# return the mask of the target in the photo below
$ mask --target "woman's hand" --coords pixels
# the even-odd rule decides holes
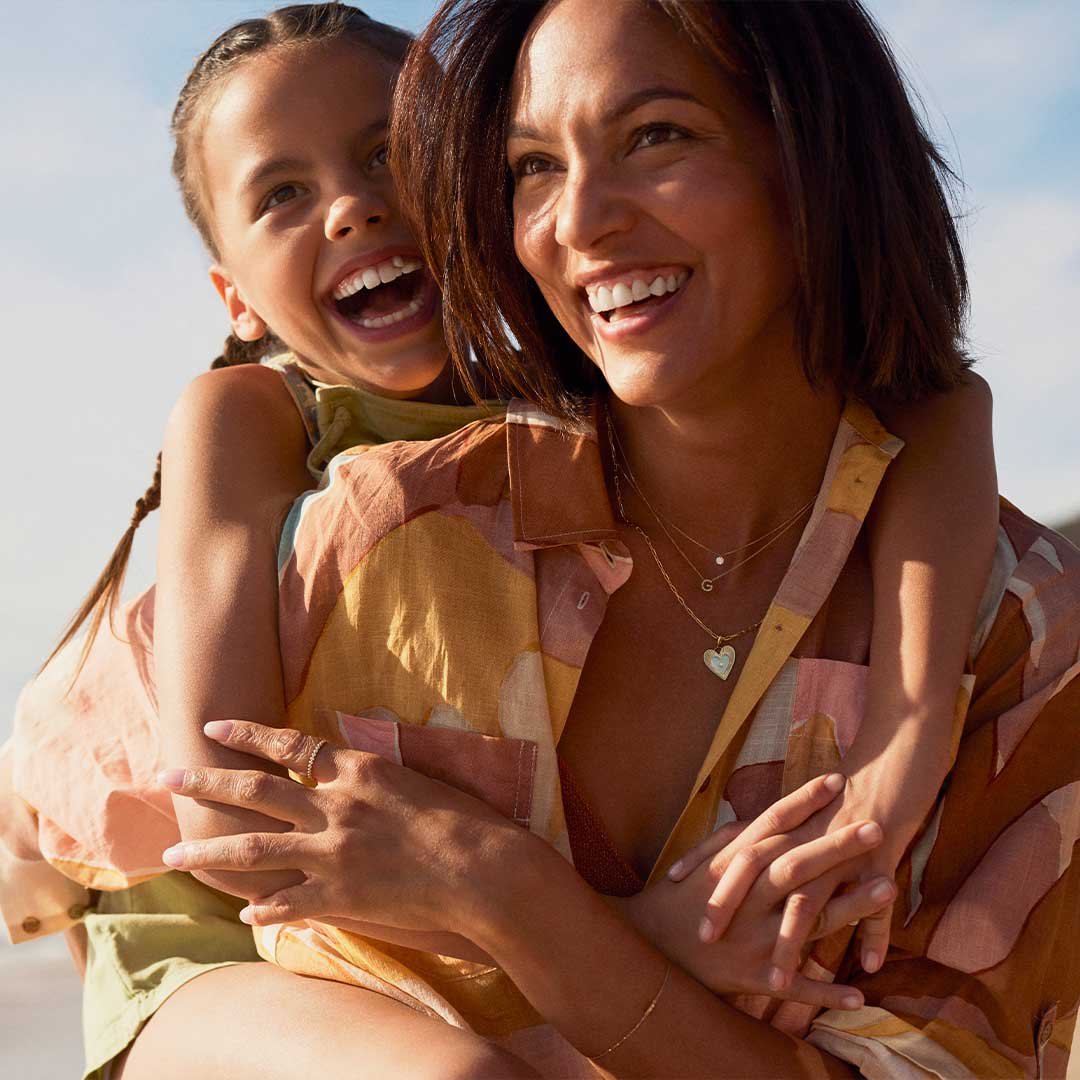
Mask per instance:
[[[925,805],[924,798],[890,798],[891,787],[860,777],[860,784],[844,777],[843,797],[817,810],[794,829],[793,842],[804,843],[833,835],[871,817],[884,828],[883,840],[853,859],[827,868],[821,875],[794,888],[788,898],[777,936],[772,961],[774,990],[790,985],[808,942],[824,935],[816,931],[831,899],[845,884],[855,884],[859,889],[892,880],[901,857],[923,819],[905,811],[908,807]],[[750,870],[739,858],[721,829],[689,851],[668,873],[671,880],[680,881],[702,866],[715,884],[704,905],[700,933],[701,941],[713,942],[725,934]],[[848,921],[859,921],[860,955],[863,968],[872,973],[880,967],[888,947],[895,888],[887,902]]]
[[[250,873],[289,869],[303,872],[305,881],[265,897],[240,893],[252,902],[240,914],[252,926],[311,918],[335,917],[415,930],[435,930],[467,934],[471,921],[471,900],[483,886],[478,880],[479,861],[497,845],[500,833],[521,830],[485,804],[449,786],[372,754],[323,745],[317,753],[313,766],[314,789],[261,771],[211,769],[173,770],[161,774],[160,781],[180,796],[258,811],[292,825],[291,832],[246,834],[177,844],[162,856],[166,864],[185,871],[216,869]],[[241,721],[215,721],[206,725],[206,734],[225,745],[304,774],[317,740],[300,732]]]
[[[863,998],[853,987],[814,980],[797,973],[779,982],[772,957],[789,895],[815,880],[864,856],[881,844],[881,829],[871,821],[853,822],[808,842],[799,842],[798,831],[813,815],[834,804],[844,777],[818,777],[775,804],[747,826],[725,826],[708,839],[722,845],[716,857],[733,873],[713,918],[723,921],[725,931],[703,943],[701,914],[717,882],[711,863],[696,859],[697,848],[677,864],[680,879],[661,882],[627,903],[624,909],[640,930],[674,961],[716,993],[758,993],[831,1008],[859,1008]],[[851,922],[873,914],[891,903],[896,890],[890,880],[878,877],[826,902],[807,935],[812,940],[827,936]],[[697,860],[696,869],[683,869]]]

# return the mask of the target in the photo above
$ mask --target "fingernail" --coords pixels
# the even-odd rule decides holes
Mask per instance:
[[[228,720],[214,720],[206,723],[203,728],[204,734],[217,740],[224,740],[228,738],[233,725],[232,721]]]
[[[247,906],[240,911],[238,917],[241,922],[249,925],[254,925],[254,908]]]
[[[777,967],[772,967],[768,976],[768,984],[771,989],[779,991],[784,989],[788,980],[787,973]]]
[[[185,779],[185,770],[181,769],[167,769],[158,773],[156,778],[159,785],[168,788],[176,790],[183,787]]]
[[[824,782],[827,789],[835,793],[837,793],[844,788],[846,781],[843,774],[833,773],[825,777]]]
[[[858,839],[864,843],[869,844],[878,842],[882,837],[881,829],[876,823],[868,822],[858,828],[856,834]]]
[[[869,951],[864,954],[862,963],[863,969],[869,973],[877,971],[880,966],[880,959],[877,953],[873,951]]]
[[[876,902],[884,902],[893,898],[893,887],[891,882],[887,880],[882,880],[873,885],[869,894],[871,899]]]
[[[185,845],[181,843],[171,846],[164,851],[161,856],[163,863],[174,868],[182,866],[185,860]]]
[[[683,862],[680,860],[672,864],[672,865],[667,872],[667,877],[672,880],[678,880],[681,878],[684,867],[683,866]]]
[[[863,1001],[862,997],[857,994],[850,994],[844,996],[841,1000],[841,1007],[845,1009],[852,1010],[857,1009],[862,1007]]]
[[[698,935],[701,942],[708,943],[712,941],[715,933],[715,928],[709,917],[704,917],[701,921],[699,925]]]

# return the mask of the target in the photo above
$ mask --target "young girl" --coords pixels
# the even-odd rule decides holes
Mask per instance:
[[[283,828],[258,814],[178,800],[176,806],[153,779],[164,765],[253,767],[253,761],[204,737],[205,721],[240,716],[280,725],[284,710],[276,616],[276,544],[287,510],[337,451],[354,444],[440,436],[498,407],[460,404],[442,335],[438,293],[399,214],[384,143],[390,92],[407,36],[343,6],[289,7],[227,30],[195,65],[174,112],[175,168],[187,209],[214,259],[211,277],[233,328],[219,368],[193,381],[170,417],[155,483],[137,503],[132,526],[53,659],[21,699],[13,753],[15,790],[35,812],[36,840],[45,859],[79,885],[108,891],[86,922],[92,939],[88,984],[105,984],[115,964],[163,965],[168,975],[142,994],[94,993],[114,1010],[91,1016],[88,1064],[92,1069],[119,1053],[169,994],[209,967],[253,957],[232,905],[186,875],[166,874],[160,851],[177,839]],[[845,761],[852,778],[834,824],[870,817],[883,825],[886,842],[864,861],[866,878],[890,874],[926,814],[951,760],[957,696],[975,610],[993,548],[996,513],[987,393],[978,381],[882,417],[909,445],[890,473],[871,531],[876,613],[866,719]],[[134,528],[161,501],[158,585],[122,612],[123,637],[97,634],[98,624],[113,612]],[[72,925],[71,895],[55,888],[56,910],[28,911],[11,899],[16,877],[1,866],[4,916],[14,937],[26,938]],[[288,871],[261,875],[199,874],[204,883],[264,896],[296,879]],[[167,920],[168,945],[130,938],[120,962],[96,943],[122,935],[150,913]],[[863,924],[863,963],[873,970],[887,947],[888,912]],[[783,993],[808,928],[786,929],[775,958],[782,975],[772,989]],[[84,649],[71,639],[87,616],[91,631]],[[193,919],[199,928],[176,943],[175,926]],[[900,788],[879,778],[905,776]],[[702,929],[707,942],[723,928]]]

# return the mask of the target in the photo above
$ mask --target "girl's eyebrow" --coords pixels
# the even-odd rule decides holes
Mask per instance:
[[[240,194],[245,194],[253,189],[260,188],[272,177],[286,172],[302,169],[306,164],[302,159],[294,158],[278,158],[258,163],[246,174],[239,187]]]
[[[257,163],[245,176],[239,186],[240,193],[245,194],[254,188],[259,188],[275,175],[305,168],[310,164],[306,160],[298,158],[276,158],[268,161]],[[357,142],[362,143],[379,132],[386,130],[389,124],[389,115],[383,115],[365,126],[354,136]]]
[[[642,106],[654,100],[669,99],[688,101],[700,105],[704,104],[697,96],[687,90],[675,87],[662,85],[655,85],[637,90],[603,111],[599,118],[602,123],[606,124],[618,121]],[[537,129],[526,124],[510,123],[507,139],[517,138],[538,141],[543,141],[543,136]]]

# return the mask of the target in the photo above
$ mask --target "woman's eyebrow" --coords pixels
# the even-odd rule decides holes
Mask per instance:
[[[640,107],[655,100],[668,99],[687,101],[700,105],[704,104],[697,96],[685,89],[663,85],[653,85],[633,92],[603,111],[599,118],[602,123],[611,123],[616,122]],[[508,130],[508,138],[517,138],[543,141],[543,136],[541,132],[527,124],[511,123]]]

